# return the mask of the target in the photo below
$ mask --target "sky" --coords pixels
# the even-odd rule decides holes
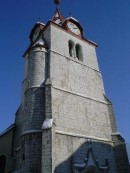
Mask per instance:
[[[65,18],[70,16],[70,14],[80,22],[84,29],[84,36],[90,40],[94,41],[99,45],[97,49],[97,54],[99,65],[103,78],[106,95],[113,104],[118,130],[126,140],[126,143],[130,143],[130,72],[130,9],[130,0],[61,0],[60,9]],[[0,31],[0,92],[0,133],[14,122],[15,114],[21,102],[21,84],[23,79],[24,59],[22,56],[28,47],[29,45],[29,35],[32,28],[36,22],[40,20],[41,22],[45,23],[53,17],[56,8],[52,0],[16,0],[11,1],[9,0],[1,0],[0,11],[0,20],[1,24]]]

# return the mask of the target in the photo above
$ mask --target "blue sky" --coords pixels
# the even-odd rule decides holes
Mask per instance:
[[[130,74],[130,28],[130,0],[108,0],[110,1],[102,0],[61,0],[60,10],[65,17],[68,17],[70,12],[74,18],[78,19],[83,27],[85,37],[95,42],[100,46],[97,49],[97,55],[100,68],[103,77],[106,94],[108,98],[112,101],[119,131],[126,140],[127,143],[130,143]],[[52,0],[16,0],[11,1],[7,0],[2,0],[0,7],[0,20],[1,24],[0,31],[0,43],[1,47],[0,66],[0,114],[0,131],[4,130],[7,127],[14,122],[15,112],[16,112],[21,100],[21,83],[23,79],[24,58],[22,56],[29,44],[29,36],[31,29],[37,21],[40,16],[41,22],[45,23],[54,16],[55,6]]]

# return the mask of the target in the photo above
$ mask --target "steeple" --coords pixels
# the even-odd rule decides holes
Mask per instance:
[[[59,6],[60,0],[54,0],[54,2],[57,6],[58,4]]]
[[[60,0],[54,0],[54,2],[56,5],[56,9],[55,14],[52,19],[52,21],[60,25],[63,23],[64,19],[63,15],[61,14],[58,6],[60,2]]]

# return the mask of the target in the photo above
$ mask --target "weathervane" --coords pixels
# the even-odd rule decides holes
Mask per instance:
[[[71,14],[73,13],[69,12],[70,17],[73,15]]]
[[[39,22],[40,22],[41,18],[39,16],[38,21]]]
[[[54,0],[54,2],[57,6],[58,4],[59,6],[60,0]]]

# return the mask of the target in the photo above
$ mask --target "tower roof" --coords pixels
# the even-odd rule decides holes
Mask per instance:
[[[54,17],[53,15],[52,21],[56,23],[61,25],[65,19],[61,13],[60,12],[59,8],[57,6],[56,9]]]
[[[36,23],[32,29],[29,37],[30,39],[30,43],[31,43],[29,47],[26,52],[25,52],[23,56],[25,57],[30,51],[32,47],[39,47],[37,46],[43,47],[47,49],[48,49],[48,47],[44,39],[43,38],[43,33],[50,24],[52,24],[58,26],[58,28],[64,30],[70,34],[76,37],[85,41],[86,42],[95,46],[97,46],[97,44],[89,40],[84,38],[83,32],[83,28],[78,20],[72,17],[64,18],[64,17],[61,13],[59,9],[59,6],[60,0],[54,0],[55,5],[56,3],[56,8],[55,13],[51,20],[50,20],[45,24],[44,24],[40,22],[36,22]]]

